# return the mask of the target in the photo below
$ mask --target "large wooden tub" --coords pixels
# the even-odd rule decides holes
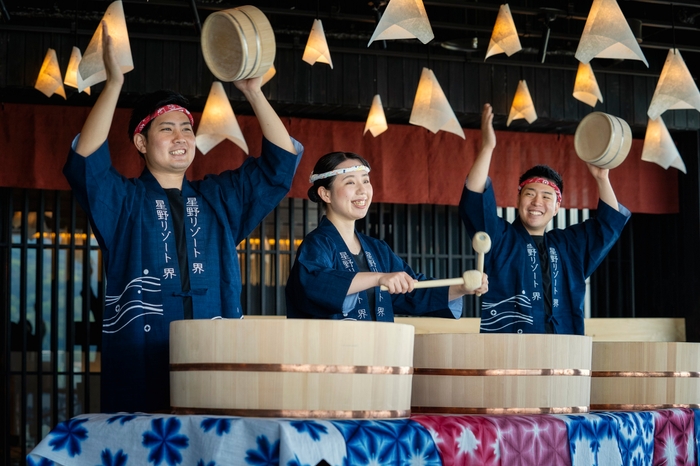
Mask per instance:
[[[279,319],[263,320],[244,319],[240,320],[192,320],[172,322],[170,329],[170,365],[171,405],[176,414],[204,413],[264,417],[343,418],[396,418],[410,416],[411,383],[414,331],[413,326],[391,323]]]
[[[424,334],[415,336],[412,413],[492,414],[580,413],[589,411],[592,338],[584,336],[557,335],[483,334]]]
[[[700,343],[663,342],[593,342],[593,350],[591,388],[591,410],[645,410],[678,407],[700,408]]]

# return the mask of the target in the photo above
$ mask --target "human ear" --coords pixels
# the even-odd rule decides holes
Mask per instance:
[[[134,144],[137,149],[141,154],[145,154],[146,152],[146,143],[147,141],[145,136],[141,133],[134,135],[133,142]]]
[[[319,196],[326,204],[330,204],[331,201],[330,190],[322,186],[320,186],[317,192]]]

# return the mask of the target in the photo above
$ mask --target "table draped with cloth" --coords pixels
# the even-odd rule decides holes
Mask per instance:
[[[27,459],[29,465],[111,465],[190,465],[194,466],[259,465],[309,466],[316,465],[504,465],[571,465],[575,466],[602,465],[697,465],[700,409],[673,408],[651,411],[623,412],[597,412],[567,415],[415,415],[407,419],[351,420],[250,418],[225,416],[146,414],[85,414],[60,423],[32,450]]]

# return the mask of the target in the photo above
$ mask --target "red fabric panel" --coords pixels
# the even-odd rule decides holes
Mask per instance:
[[[336,150],[356,152],[366,158],[372,166],[371,178],[374,189],[374,202],[453,205],[458,204],[463,183],[480,146],[480,131],[465,129],[466,141],[446,131],[434,134],[423,128],[410,125],[390,125],[387,131],[375,139],[369,132],[363,136],[364,123],[284,118],[290,133],[306,147],[289,197],[305,198],[309,186],[308,177],[320,155]],[[79,132],[90,108],[78,107],[5,104],[0,108],[0,143],[3,147],[0,174],[0,186],[45,189],[70,189],[61,172],[71,140]],[[502,206],[515,206],[518,176],[537,163],[549,164],[564,176],[565,186],[562,206],[568,208],[596,208],[598,196],[596,186],[585,165],[575,154],[572,136],[498,131],[498,141],[490,173],[493,180],[498,204]],[[619,201],[636,213],[678,213],[678,173],[676,169],[664,170],[656,164],[641,161],[642,140],[634,140],[629,156],[621,166],[611,171],[611,179]],[[114,167],[126,177],[138,176],[144,164],[128,140],[126,133],[130,109],[117,109],[109,138]],[[246,156],[242,150],[229,141],[224,141],[206,155],[198,153],[187,175],[192,179],[238,167]],[[252,155],[260,154],[261,131],[255,117],[239,115],[238,120]],[[195,122],[199,121],[200,114],[195,114]]]

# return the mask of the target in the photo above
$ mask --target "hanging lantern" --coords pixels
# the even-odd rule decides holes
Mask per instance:
[[[374,138],[386,131],[388,127],[383,108],[381,99],[379,94],[374,96],[363,133],[363,136],[369,130]]]
[[[88,87],[106,80],[106,73],[103,62],[102,39],[102,20],[107,24],[108,33],[113,42],[117,60],[122,73],[126,73],[134,69],[122,1],[115,1],[109,5],[88,46],[78,68],[78,90],[81,92]]]
[[[581,63],[588,63],[595,57],[604,58],[640,60],[648,67],[648,63],[641,50],[639,44],[628,23],[615,0],[593,0],[575,56]]]
[[[368,47],[374,40],[384,40],[411,39],[416,38],[425,44],[433,39],[434,35],[422,0],[390,0],[368,44]]]
[[[418,88],[415,96],[409,123],[415,125],[422,126],[434,133],[441,130],[453,133],[465,139],[464,131],[456,117],[433,72],[427,68],[423,68],[420,79]]]
[[[516,91],[507,122],[508,127],[512,121],[516,119],[526,119],[530,123],[534,122],[537,118],[537,115],[535,109],[527,84],[525,80],[520,80]]]
[[[486,54],[485,60],[489,57],[496,54],[505,53],[508,57],[522,49],[522,48],[512,15],[508,4],[504,4],[500,6],[496,22],[493,29],[489,45]]]
[[[594,108],[598,101],[603,102],[603,98],[591,66],[588,62],[586,64],[579,62],[579,65],[574,86],[573,97],[580,101],[585,103]]]
[[[196,136],[196,146],[204,155],[225,139],[230,140],[248,154],[248,148],[226,93],[221,82],[215,80],[212,84],[198,128]]]
[[[61,96],[65,99],[66,97],[56,54],[54,49],[48,48],[35,85],[35,88],[43,93],[48,97],[50,97],[55,93]]]

